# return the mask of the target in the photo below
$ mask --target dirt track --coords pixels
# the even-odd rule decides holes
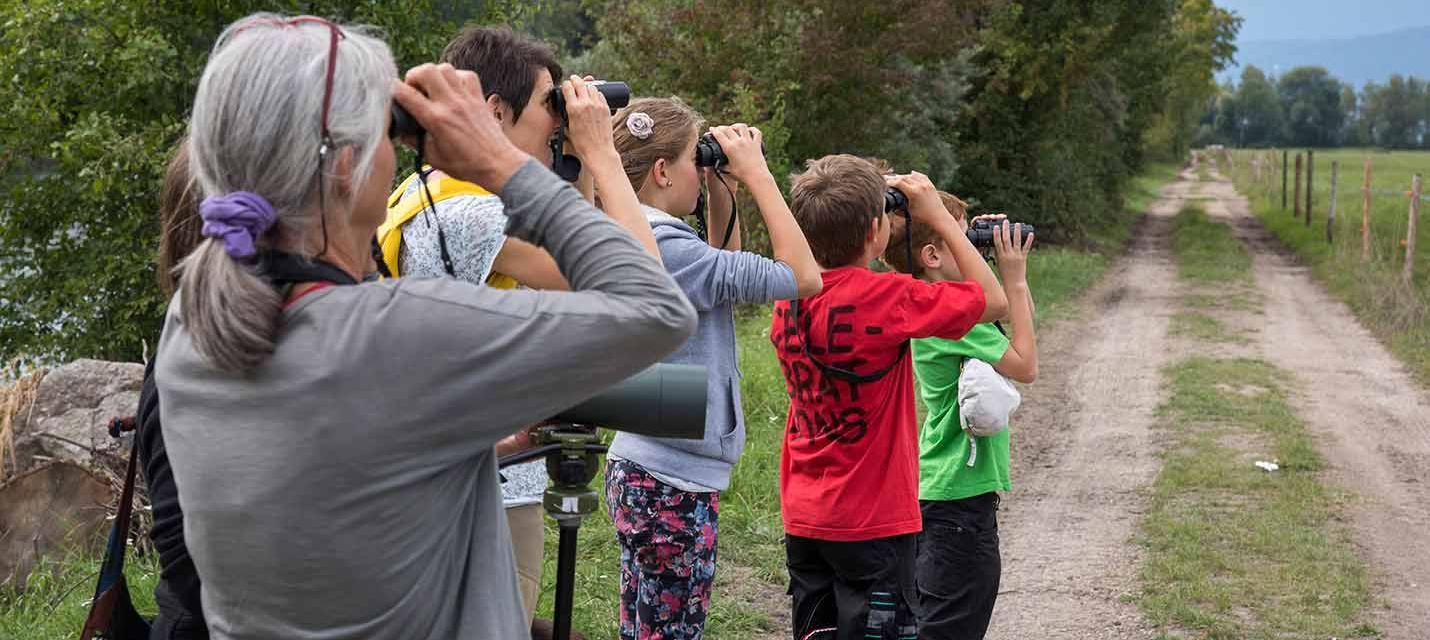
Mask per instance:
[[[1157,471],[1152,412],[1164,397],[1158,369],[1188,351],[1186,342],[1167,337],[1169,316],[1177,310],[1178,286],[1168,244],[1169,222],[1187,198],[1200,200],[1209,215],[1228,221],[1253,255],[1254,280],[1263,312],[1245,314],[1228,326],[1244,328],[1248,344],[1211,350],[1261,358],[1295,374],[1302,416],[1329,462],[1328,482],[1351,491],[1347,511],[1358,550],[1371,568],[1380,605],[1371,614],[1386,639],[1422,638],[1430,626],[1430,402],[1397,361],[1358,323],[1344,305],[1330,298],[1252,216],[1229,182],[1217,177],[1202,184],[1188,171],[1153,204],[1135,232],[1130,250],[1086,298],[1083,319],[1064,322],[1041,338],[1043,378],[1027,392],[1014,439],[1014,491],[1004,499],[1000,520],[1004,561],[1003,585],[989,638],[1153,638],[1133,602],[1140,549],[1133,541],[1145,503],[1143,492]]]
[[[1348,508],[1357,548],[1375,576],[1376,593],[1385,601],[1374,613],[1376,625],[1388,639],[1426,638],[1430,633],[1430,396],[1412,380],[1404,367],[1356,321],[1349,309],[1311,281],[1310,272],[1254,219],[1244,198],[1236,194],[1230,182],[1213,173],[1214,180],[1202,192],[1215,198],[1207,203],[1208,215],[1225,217],[1252,254],[1255,283],[1264,296],[1265,325],[1258,334],[1259,357],[1295,374],[1301,391],[1299,415],[1310,428],[1330,466],[1328,481],[1353,493]]]
[[[1013,491],[1005,497],[999,518],[1004,570],[990,638],[1118,639],[1151,637],[1129,595],[1135,594],[1139,548],[1131,542],[1145,505],[1144,492],[1157,471],[1152,414],[1162,398],[1159,370],[1169,359],[1168,323],[1176,307],[1176,278],[1169,245],[1170,221],[1196,186],[1187,177],[1167,187],[1135,229],[1129,250],[1087,296],[1081,319],[1064,321],[1040,339],[1040,368],[1044,376],[1027,391],[1015,425],[1013,445]]]

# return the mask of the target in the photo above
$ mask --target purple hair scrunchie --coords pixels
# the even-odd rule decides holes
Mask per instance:
[[[232,258],[247,258],[255,253],[254,241],[276,222],[276,214],[271,204],[256,192],[240,191],[220,196],[209,196],[200,203],[200,215],[204,223],[201,232],[203,236],[223,240],[225,250]]]

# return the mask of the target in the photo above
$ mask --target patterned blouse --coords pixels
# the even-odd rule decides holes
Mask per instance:
[[[501,199],[495,195],[451,197],[438,203],[435,216],[430,208],[420,213],[403,226],[401,250],[399,256],[400,273],[405,277],[441,277],[447,275],[442,263],[438,236],[439,227],[445,237],[457,278],[472,283],[484,283],[505,240],[507,221]],[[506,481],[501,485],[506,508],[541,503],[548,480],[544,460],[537,460],[503,469],[502,474]],[[407,198],[418,185],[415,181],[402,196]]]

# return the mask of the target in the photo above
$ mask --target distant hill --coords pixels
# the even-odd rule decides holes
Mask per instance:
[[[1344,39],[1320,39],[1241,42],[1236,57],[1236,65],[1254,65],[1271,75],[1280,75],[1294,67],[1314,65],[1327,68],[1332,75],[1360,89],[1367,81],[1384,82],[1393,74],[1411,75],[1430,80],[1430,26],[1404,29],[1382,34]],[[1222,81],[1239,79],[1241,71],[1239,66],[1223,72],[1218,79]]]

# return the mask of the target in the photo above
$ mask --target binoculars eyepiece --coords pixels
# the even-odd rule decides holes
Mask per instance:
[[[390,108],[390,118],[388,137],[394,139],[405,137],[415,137],[426,133],[420,123],[400,104],[394,99]]]
[[[394,100],[391,105],[391,120],[388,133],[390,138],[415,137],[424,133],[422,126],[407,110]],[[631,94],[629,85],[625,82],[596,80],[586,83],[595,88],[604,95],[609,106],[613,111],[629,104]],[[548,99],[552,109],[556,113],[565,121],[567,117],[564,96],[559,85],[552,88]]]
[[[903,211],[907,212],[908,206],[908,200],[906,195],[898,189],[893,187],[887,187],[884,196],[884,209],[886,213],[890,213],[898,211]]]
[[[729,160],[719,143],[711,133],[707,132],[697,140],[695,152],[695,159],[697,167],[722,167],[729,164]],[[765,149],[761,141],[761,152],[763,156]]]

